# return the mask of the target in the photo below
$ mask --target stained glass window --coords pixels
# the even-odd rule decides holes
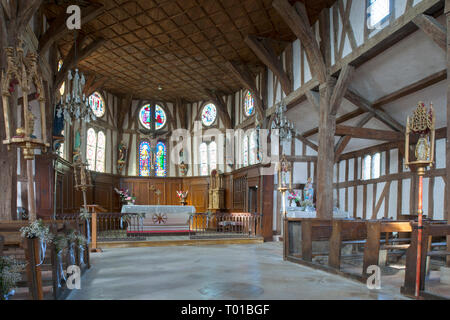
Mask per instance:
[[[167,153],[166,150],[166,146],[163,142],[159,142],[156,146],[155,170],[155,175],[158,177],[164,177],[167,175],[166,164]]]
[[[88,164],[88,169],[92,171],[105,172],[105,163],[106,137],[103,131],[98,131],[98,135],[92,127],[87,132],[87,142],[86,157]]]
[[[249,145],[249,140],[247,134],[244,138],[243,143],[243,164],[244,166],[248,166],[249,164],[249,151],[248,153]]]
[[[256,131],[253,131],[250,136],[249,149],[249,163],[250,165],[254,165],[257,163],[257,159],[258,147],[257,135]]]
[[[244,103],[244,111],[246,116],[248,117],[252,115],[253,115],[255,109],[254,106],[254,99],[250,91],[247,91],[245,96]]]
[[[101,131],[98,132],[97,140],[96,161],[96,171],[99,172],[105,172],[105,157],[106,139],[105,134]]]
[[[142,107],[139,114],[139,118],[141,123],[145,128],[150,129],[151,129],[151,107],[150,105],[146,105]]]
[[[86,158],[89,165],[88,169],[92,171],[95,171],[96,159],[97,136],[95,130],[91,128],[87,131],[87,147]]]
[[[216,120],[217,116],[217,110],[215,105],[210,103],[211,104],[207,104],[203,109],[201,115],[202,122],[204,126],[209,126],[213,125]]]
[[[165,111],[163,110],[161,106],[157,105],[155,107],[155,129],[158,130],[163,128],[166,123],[167,118],[166,115]]]
[[[143,106],[140,111],[139,114],[140,123],[147,129],[152,129],[152,120],[153,118],[152,113],[152,109],[150,104]],[[165,125],[167,121],[167,117],[166,113],[162,107],[158,105],[155,105],[155,129],[158,130],[162,129]]]
[[[89,98],[89,104],[91,108],[93,111],[94,115],[98,118],[102,117],[105,113],[105,103],[103,98],[98,92],[94,92]]]
[[[139,176],[142,176],[146,177],[150,176],[151,164],[151,150],[150,143],[146,141],[142,141],[139,146]]]
[[[382,24],[384,20],[390,13],[390,0],[369,0],[368,11],[367,15],[368,15],[367,23],[369,29],[373,29],[377,27],[381,22]]]
[[[200,152],[200,175],[202,176],[206,176],[209,174],[208,157],[208,148],[206,143],[202,143],[200,146],[199,150]]]
[[[217,146],[215,142],[214,141],[210,143],[208,147],[209,161],[210,170],[213,171],[211,170],[217,169]]]
[[[58,65],[58,73],[60,71],[63,65],[63,60],[59,60]]]

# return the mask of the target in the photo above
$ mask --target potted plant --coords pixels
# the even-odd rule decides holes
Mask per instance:
[[[297,191],[293,191],[295,192],[289,192],[288,195],[289,205],[292,206],[292,202],[295,202],[296,206],[298,206],[298,208],[301,204],[301,194]]]
[[[188,195],[188,191],[177,191],[177,196],[180,200],[180,203],[184,206],[186,206],[187,202],[186,200]]]

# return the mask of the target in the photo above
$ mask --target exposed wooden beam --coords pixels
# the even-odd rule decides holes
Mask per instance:
[[[338,142],[335,147],[335,162],[337,162],[338,161],[340,156],[343,152],[349,143],[352,137],[350,136],[342,136]],[[372,119],[374,115],[370,113],[369,113],[361,119],[356,126],[361,128],[366,124]]]
[[[75,63],[77,63],[85,59],[102,46],[106,41],[104,38],[96,39],[89,44],[85,48],[81,49],[85,39],[83,35],[77,42],[77,62],[75,59],[75,43],[72,47],[69,53],[64,60],[63,65],[61,69],[58,73],[54,85],[54,89],[56,90],[60,87],[66,76],[67,72],[71,69],[75,67]]]
[[[414,18],[413,22],[425,33],[442,49],[446,52],[447,46],[447,42],[446,44],[447,36],[447,28],[441,24],[433,17],[429,15],[424,14],[420,14]]]
[[[286,160],[290,162],[317,162],[318,157],[316,156],[286,156]]]
[[[398,141],[404,139],[404,135],[402,133],[398,132],[383,130],[364,128],[353,127],[349,126],[337,125],[335,134],[339,136],[349,136],[355,138],[375,140],[388,141]]]
[[[265,119],[264,115],[264,111],[263,102],[261,98],[261,95],[256,85],[255,79],[248,68],[244,65],[240,66],[234,61],[227,61],[226,66],[230,71],[241,83],[244,87],[251,92],[255,100],[255,104],[256,110],[259,115],[261,120]]]
[[[285,94],[288,95],[292,92],[292,83],[284,69],[282,61],[276,56],[275,52],[268,41],[264,38],[259,38],[252,35],[248,35],[244,41],[252,50],[261,61],[277,76],[281,84],[281,87]]]
[[[319,111],[319,105],[320,107],[319,98],[319,93],[315,91],[309,90],[305,92],[305,94],[307,99],[311,104],[316,111]]]
[[[349,65],[345,65],[341,70],[338,80],[334,88],[333,93],[331,97],[330,104],[330,115],[336,115],[337,112],[342,102],[342,100],[347,91],[348,87],[353,75],[354,71],[354,67]]]
[[[321,53],[317,42],[311,27],[305,6],[302,2],[295,2],[295,8],[291,6],[288,0],[274,0],[272,4],[282,18],[301,42],[306,52],[309,64],[313,74],[319,81],[320,83],[324,83],[327,77],[327,73],[325,63]]]
[[[346,95],[345,93],[345,98],[361,109],[366,112],[370,112],[375,115],[375,117],[393,129],[400,132],[404,132],[405,130],[404,126],[397,121],[384,111],[373,107],[372,104],[351,90],[347,90]]]
[[[296,137],[298,139],[303,143],[317,152],[318,150],[318,146],[306,138],[302,135],[301,134],[297,134]]]
[[[72,31],[67,28],[66,24],[67,16],[66,14],[62,14],[56,18],[45,33],[39,40],[39,51],[40,55],[44,55],[51,46],[54,43]],[[81,23],[82,25],[91,21],[97,17],[104,12],[104,5],[97,3],[93,3],[88,7],[86,7],[81,10]]]

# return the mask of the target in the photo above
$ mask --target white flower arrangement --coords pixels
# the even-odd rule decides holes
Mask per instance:
[[[53,242],[54,243],[56,252],[57,254],[59,253],[68,247],[68,239],[65,235],[61,234],[56,235]]]
[[[8,300],[8,295],[13,294],[13,290],[16,286],[17,282],[18,282],[22,279],[21,274],[24,268],[24,265],[18,262],[14,259],[10,257],[6,256],[0,256],[0,300]]]
[[[67,238],[70,243],[74,243],[77,246],[85,246],[87,243],[87,241],[84,235],[80,234],[77,232],[73,230],[68,234]]]
[[[40,219],[29,224],[31,225],[24,227],[23,226],[20,230],[22,237],[30,239],[40,238],[42,241],[51,242],[53,238],[53,236],[50,232],[49,227],[44,225],[43,221]]]

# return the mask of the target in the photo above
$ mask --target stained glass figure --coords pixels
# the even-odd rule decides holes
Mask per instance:
[[[142,107],[139,114],[139,118],[142,125],[147,129],[151,129],[151,108],[150,104],[149,104]]]
[[[249,165],[249,140],[247,134],[244,138],[243,143],[243,154],[243,165],[244,167]]]
[[[202,143],[200,146],[199,150],[200,152],[200,175],[202,176],[206,176],[209,174],[208,157],[208,150],[207,145],[206,143]]]
[[[166,164],[167,153],[166,152],[166,146],[163,142],[159,142],[156,146],[156,151],[155,164],[155,175],[158,177],[164,177],[167,175]]]
[[[147,177],[150,176],[151,164],[151,150],[150,143],[146,141],[142,141],[139,146],[139,176]]]
[[[211,171],[215,169],[217,169],[217,146],[215,142],[214,141],[210,143],[208,147],[209,161],[209,166]]]
[[[95,171],[95,167],[96,163],[95,159],[96,155],[97,140],[97,136],[95,130],[91,128],[87,130],[87,141],[86,158],[89,165],[88,169],[92,171]]]
[[[212,125],[213,125],[216,120],[217,116],[217,110],[215,105],[210,103],[205,106],[202,111],[201,116],[202,121],[203,125],[208,127]]]
[[[155,129],[158,130],[162,129],[166,123],[167,119],[165,111],[163,110],[161,106],[157,105],[155,107]]]
[[[98,92],[94,92],[89,98],[89,104],[95,116],[98,118],[102,117],[105,113],[105,103],[103,98]]]
[[[254,99],[250,91],[247,91],[245,96],[244,103],[244,111],[246,116],[249,117],[253,115],[255,109],[254,106]]]
[[[106,138],[105,134],[101,131],[98,132],[97,140],[96,161],[96,170],[94,171],[101,172],[105,172],[105,154],[106,142]]]

